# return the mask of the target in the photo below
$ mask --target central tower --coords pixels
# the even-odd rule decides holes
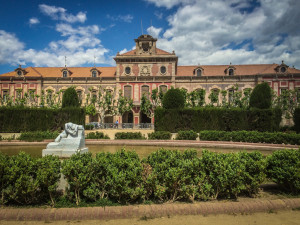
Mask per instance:
[[[157,39],[152,37],[153,36],[147,35],[142,35],[135,39],[136,45],[136,54],[139,55],[155,55],[156,53],[156,43]]]

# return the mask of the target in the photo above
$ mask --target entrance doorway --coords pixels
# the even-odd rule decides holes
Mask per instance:
[[[122,117],[122,123],[133,123],[133,115],[132,111],[128,111],[124,113]]]
[[[140,112],[140,123],[151,123],[151,118],[150,118],[145,114],[142,112]]]

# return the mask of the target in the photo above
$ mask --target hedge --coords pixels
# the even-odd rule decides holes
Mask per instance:
[[[188,130],[190,131],[178,131],[178,134],[176,136],[176,140],[196,140],[196,139],[198,136],[198,134],[192,130]]]
[[[99,132],[97,131],[95,132],[91,132],[86,135],[86,138],[89,139],[110,139],[107,134],[106,136],[103,132]]]
[[[156,131],[158,132],[153,132],[149,134],[148,135],[148,139],[153,140],[170,140],[172,135],[170,132],[166,131]]]
[[[45,131],[49,130],[51,131],[60,130],[64,129],[64,124],[68,122],[72,122],[76,124],[85,125],[85,110],[82,108],[67,108],[61,109],[39,108],[10,107],[0,107],[0,132],[7,133],[15,133],[30,131]]]
[[[293,133],[275,132],[269,132],[247,131],[234,131],[230,132],[222,131],[200,131],[199,134],[200,140],[217,141],[230,141],[239,142],[262,143],[285,144],[300,145],[300,134]]]
[[[145,138],[142,134],[141,132],[118,132],[116,133],[115,134],[115,139],[145,139]]]
[[[155,111],[155,131],[168,131],[172,133],[175,133],[181,130],[193,130],[198,133],[202,130],[222,130],[226,131],[245,130],[270,131],[271,132],[279,130],[279,125],[281,121],[281,109],[253,109],[249,110],[237,108],[202,107],[200,108],[170,109],[168,110],[161,108],[157,108]]]
[[[300,107],[299,107],[295,109],[293,117],[294,123],[294,127],[296,132],[299,133],[300,133]]]
[[[62,172],[68,183],[64,198],[79,205],[83,202],[97,202],[104,200],[122,203],[135,203],[145,201],[166,202],[180,200],[187,201],[229,198],[237,198],[241,195],[247,195],[252,196],[258,193],[260,184],[264,182],[266,176],[292,193],[300,193],[300,150],[285,150],[277,151],[265,159],[260,152],[216,153],[204,150],[201,157],[197,157],[197,150],[191,150],[181,151],[161,149],[150,154],[147,158],[140,160],[137,154],[133,151],[122,150],[115,153],[98,153],[95,158],[89,153],[72,155],[70,159],[65,159],[61,164],[58,157],[48,156],[36,159],[22,152],[17,155],[9,157],[0,152],[0,177],[1,205],[14,205],[53,204],[58,200],[57,186]]]
[[[30,132],[22,132],[19,137],[18,139],[24,141],[30,141],[28,142],[35,141],[42,141],[46,139],[55,139],[59,134],[59,132],[57,131],[52,132],[48,131],[34,131]]]
[[[275,152],[266,159],[268,164],[267,169],[267,173],[268,177],[285,189],[290,192],[295,194],[300,192],[300,149],[296,150],[281,150]]]

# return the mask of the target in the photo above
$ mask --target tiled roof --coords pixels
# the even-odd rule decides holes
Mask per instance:
[[[156,48],[156,54],[159,55],[173,55],[173,54],[166,51],[162,50],[158,48]],[[131,56],[136,55],[136,49],[129,51],[125,53],[119,55],[126,56],[128,56],[126,55]]]
[[[57,78],[62,77],[62,71],[65,67],[28,67],[24,69],[27,73],[26,72],[25,77],[59,77]],[[69,77],[91,77],[91,69],[94,67],[67,67],[67,69],[71,72],[71,76]],[[115,77],[116,67],[96,67],[97,70],[100,71],[100,77]],[[8,73],[2,74],[0,76],[16,76],[16,72],[13,71]]]
[[[191,76],[196,68],[201,67],[203,70],[202,76],[221,76],[225,75],[225,70],[229,68],[229,65],[200,65],[202,66],[178,66],[177,69],[177,76]],[[252,65],[230,65],[231,67],[235,68],[234,73],[234,75],[249,75],[268,74],[272,74],[276,73],[275,68],[279,66],[278,64],[254,64]],[[300,73],[300,70],[293,68],[288,68],[287,72],[290,73]]]

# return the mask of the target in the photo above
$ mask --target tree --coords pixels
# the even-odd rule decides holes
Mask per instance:
[[[119,97],[117,103],[117,114],[121,116],[126,112],[132,110],[133,106],[133,100],[131,99],[129,99],[123,96],[122,90],[119,90]]]
[[[62,108],[71,107],[80,107],[80,104],[77,93],[75,89],[75,87],[70,87],[67,89],[66,90],[63,95],[62,102]],[[47,101],[48,103],[48,100]]]
[[[140,108],[141,112],[147,115],[147,117],[152,118],[154,116],[153,111],[153,106],[151,102],[144,93],[142,96],[141,101]]]
[[[184,108],[185,104],[185,98],[183,93],[180,89],[176,88],[170,88],[165,94],[163,98],[163,108],[168,109],[173,109]]]
[[[265,82],[262,83],[257,85],[256,86],[253,90],[250,96],[250,100],[249,104],[251,108],[267,109],[271,107],[272,99],[272,94],[270,86]]]

